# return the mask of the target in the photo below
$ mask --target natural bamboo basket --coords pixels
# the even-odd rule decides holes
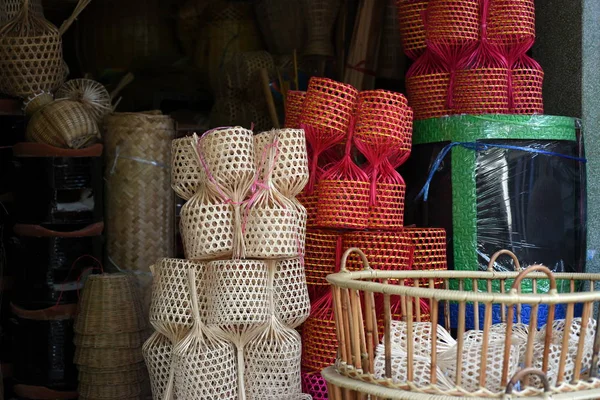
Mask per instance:
[[[154,332],[150,338],[145,342],[142,348],[143,356],[148,369],[153,399],[164,399],[165,392],[170,391],[173,383],[171,373],[176,361],[173,357],[173,345],[170,339],[158,332]]]
[[[79,382],[89,385],[117,385],[143,382],[146,376],[144,363],[138,363],[136,369],[132,369],[128,371],[104,372],[107,370],[96,370],[93,372],[82,371],[80,366],[79,378]]]
[[[133,349],[106,349],[84,348],[76,348],[74,358],[74,363],[77,365],[84,365],[92,368],[105,369],[110,369],[116,367],[121,367],[142,362],[143,358],[142,352],[140,347]]]
[[[306,45],[303,51],[305,55],[330,57],[334,56],[334,50],[332,42],[332,31],[336,17],[341,5],[341,0],[308,0],[303,2],[305,21],[310,21],[307,25],[307,32]]]
[[[198,290],[195,284],[197,278],[193,275],[195,271],[189,270],[189,290],[192,295],[191,303],[193,311],[194,327],[190,332],[174,349],[176,364],[172,364],[171,373],[171,382],[174,375],[174,393],[176,398],[183,399],[200,399],[217,397],[226,400],[234,400],[238,398],[238,392],[244,393],[243,382],[243,359],[238,350],[238,358],[236,362],[236,349],[231,343],[217,337],[212,330],[206,327],[200,317],[196,295]],[[170,393],[166,392],[164,399],[170,398]]]
[[[364,253],[355,247],[343,254],[341,273],[328,276],[328,280],[333,286],[334,308],[339,342],[339,357],[335,369],[326,369],[323,373],[330,384],[330,398],[342,400],[342,389],[392,399],[445,399],[457,397],[502,398],[505,392],[511,398],[597,398],[600,394],[600,380],[597,375],[598,350],[593,351],[598,326],[592,315],[600,298],[600,292],[596,291],[600,274],[551,273],[545,266],[535,265],[520,272],[493,272],[493,266],[499,256],[507,254],[516,259],[515,255],[506,250],[496,253],[490,261],[490,271],[383,271],[371,269]],[[413,303],[422,299],[429,301],[431,309],[431,323],[413,323]],[[439,336],[444,326],[450,326],[450,309],[458,307],[457,340],[440,341]],[[391,318],[390,296],[400,296],[405,305],[406,319],[394,322]],[[363,259],[363,271],[349,272],[346,268],[347,258],[355,252]],[[535,288],[540,284],[550,283],[550,293],[521,294],[522,285]],[[378,313],[385,319],[383,344],[377,344],[377,325]],[[538,331],[538,313],[544,306],[548,308],[548,324]],[[467,308],[474,313],[475,327],[483,329],[467,332],[466,319]],[[384,306],[378,311],[374,306],[376,293],[384,297]],[[397,334],[401,341],[393,342],[392,326],[407,330]],[[445,289],[434,289],[435,279],[444,279]],[[519,309],[526,305],[531,308],[531,314],[523,315]],[[464,282],[470,282],[475,289],[463,292]],[[515,391],[515,385],[519,380],[522,385]],[[491,325],[496,318],[503,323]],[[416,328],[428,328],[419,334]],[[526,379],[532,373],[538,376]]]
[[[186,200],[191,199],[195,194],[199,192],[201,184],[206,181],[205,173],[199,162],[196,154],[194,150],[194,143],[192,137],[186,137],[172,140],[171,155],[171,186],[178,196]]]
[[[199,300],[198,306],[201,318],[206,318],[206,297],[203,292],[204,285],[203,281],[207,268],[205,263],[176,259],[160,259],[153,267],[152,297],[150,306],[149,321],[156,330],[174,343],[178,343],[184,336],[188,334],[193,325],[193,321],[188,281],[188,271],[193,270],[197,279],[196,286],[200,291],[195,295]]]
[[[75,336],[74,342],[77,347],[88,348],[121,348],[126,349],[133,348],[137,348],[141,346],[145,337],[142,331],[138,332],[105,334],[90,334],[84,335],[80,334]]]
[[[58,89],[55,95],[56,100],[64,98],[82,103],[88,112],[92,115],[97,122],[101,122],[113,109],[111,96],[106,88],[100,83],[90,79],[74,79],[66,82]]]
[[[295,259],[285,260],[276,262],[274,266],[275,270],[273,286],[273,300],[275,304],[275,314],[284,325],[293,329],[301,325],[308,317],[311,309],[303,262],[299,257]]]
[[[292,54],[294,50],[301,51],[304,43],[305,21],[298,17],[302,11],[302,3],[294,1],[260,0],[255,2],[254,10],[257,16],[257,21],[262,32],[268,49],[271,53],[279,55],[288,55]]]
[[[80,0],[74,10],[72,15],[58,29],[40,14],[30,11],[30,0],[23,0],[21,8],[17,15],[11,20],[0,27],[0,70],[4,71],[0,77],[0,92],[17,97],[26,98],[31,95],[54,91],[62,84],[65,78],[65,68],[62,55],[62,36],[85,7],[89,4],[91,0]]]
[[[290,90],[287,94],[286,102],[285,107],[285,128],[289,128],[296,129],[300,128],[300,120],[302,115],[303,109],[303,105],[306,94],[306,92],[302,91],[294,91]]]
[[[17,16],[21,9],[23,5],[23,0],[2,0],[0,3],[0,26],[8,22]],[[29,13],[36,16],[40,17],[44,17],[44,12],[41,0],[29,0]]]
[[[171,155],[171,142],[175,134],[174,121],[168,116],[150,112],[148,113],[115,113],[105,119],[106,129],[105,142],[106,156],[105,187],[107,235],[106,249],[109,262],[121,269],[145,271],[159,258],[172,255],[174,251],[175,208],[169,168]]]
[[[61,99],[43,104],[39,104],[42,102],[31,103],[26,106],[27,114],[32,113],[29,123],[27,124],[26,135],[27,140],[35,142],[45,143],[55,147],[77,149],[91,145],[100,137],[100,131],[96,120],[89,110],[83,103],[66,99]],[[36,109],[36,106],[41,107]]]
[[[88,277],[81,295],[79,306],[79,312],[73,330],[78,334],[93,335],[123,333],[133,333],[143,331],[147,325],[143,314],[138,290],[134,278],[125,274],[101,274]]]
[[[142,392],[142,384],[140,383],[119,384],[99,385],[91,385],[80,383],[78,390],[80,396],[85,398],[104,399],[113,399],[118,398],[139,396]]]

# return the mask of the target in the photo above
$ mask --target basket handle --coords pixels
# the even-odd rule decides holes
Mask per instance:
[[[515,267],[517,271],[521,271],[523,269],[522,268],[518,259],[514,253],[509,250],[504,249],[497,252],[493,255],[488,264],[488,268],[486,269],[490,272],[494,272],[494,265],[499,257],[503,255],[507,255],[512,258],[515,264]]]
[[[519,290],[521,282],[529,273],[539,271],[543,272],[547,275],[550,282],[550,292],[555,292],[557,288],[556,280],[552,272],[546,266],[537,264],[538,265],[533,265],[522,271],[521,271],[517,277],[514,281],[510,291],[512,293],[516,292]]]
[[[540,379],[544,387],[544,392],[549,393],[551,390],[549,382],[547,376],[541,370],[533,368],[525,368],[516,373],[507,384],[505,392],[506,395],[511,395],[513,391],[514,386],[520,381],[524,378],[529,375],[537,375]]]
[[[362,259],[363,265],[363,270],[371,270],[371,268],[366,256],[363,251],[358,248],[354,247],[347,250],[346,250],[342,257],[340,271],[343,272],[348,272],[346,267],[347,259],[352,253],[357,253],[360,257]]]
[[[60,26],[59,31],[60,36],[62,36],[68,29],[77,18],[84,9],[90,4],[91,0],[79,0],[79,1],[72,14],[68,19],[64,21],[62,25]]]

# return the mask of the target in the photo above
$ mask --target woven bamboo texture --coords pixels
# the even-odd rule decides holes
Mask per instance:
[[[535,4],[534,0],[489,0],[489,14],[487,18],[487,37],[490,43],[509,49],[514,46],[522,43],[534,41],[535,37]]]
[[[141,395],[142,391],[142,385],[139,383],[130,383],[132,384],[115,385],[117,384],[109,385],[94,385],[80,384],[78,388],[79,395],[84,398],[107,399],[111,399],[127,397],[133,397]]]
[[[172,255],[174,251],[174,197],[171,188],[170,170],[171,144],[174,134],[174,122],[170,117],[152,113],[115,113],[106,118],[106,131],[105,146],[107,157],[105,177],[107,239],[106,248],[109,261],[121,269],[144,271],[158,258]]]
[[[425,41],[426,37],[424,22],[424,15],[427,9],[428,0],[396,0],[398,16],[398,22],[402,46],[404,51],[410,58],[415,59],[422,54],[426,47]]]
[[[26,135],[27,140],[36,142],[45,143],[55,147],[77,149],[91,145],[100,137],[100,132],[96,120],[87,107],[81,102],[64,99],[59,99],[45,105],[38,110],[34,112],[27,126]]]
[[[315,300],[329,290],[329,285],[326,279],[327,275],[334,273],[342,252],[342,235],[336,231],[307,228],[305,261],[306,279],[312,300]]]
[[[406,70],[406,62],[402,48],[402,42],[398,40],[400,30],[396,0],[386,0],[386,4],[385,15],[382,27],[379,55],[377,65],[377,75],[383,78],[390,79],[398,79],[402,78]]]
[[[66,82],[59,87],[55,95],[56,99],[64,98],[82,103],[85,108],[94,118],[97,122],[101,122],[113,109],[111,96],[105,87],[100,83],[90,79],[74,79]]]
[[[105,372],[104,370],[96,370],[93,372],[83,371],[80,367],[79,378],[79,382],[89,385],[120,385],[132,383],[139,383],[145,381],[146,373],[144,363],[133,364],[137,367],[127,371]]]
[[[429,0],[427,7],[426,20],[427,20],[426,33],[426,39],[431,44],[445,46],[465,46],[478,41],[480,37],[480,28],[481,24],[480,11],[480,4],[479,0]]]
[[[512,95],[511,104],[511,112],[517,114],[524,114],[528,115],[539,114],[543,114],[544,110],[542,90],[543,86],[544,73],[540,65],[534,60],[523,53],[512,66],[511,72],[511,91]]]
[[[330,294],[327,294],[313,303],[311,314],[304,324],[302,334],[302,367],[305,371],[314,372],[318,372],[330,365],[334,364],[337,355],[338,339],[337,340],[335,317],[333,307],[332,299]]]
[[[141,346],[145,337],[142,332],[125,332],[123,333],[101,334],[87,334],[85,335],[81,334],[76,336],[74,340],[76,346],[80,347],[99,348],[121,348],[126,349],[133,348],[137,348]]]
[[[450,73],[435,54],[430,51],[426,51],[423,55],[416,60],[407,73],[406,80],[407,97],[410,105],[414,111],[414,120],[421,120],[440,117],[451,113],[448,104],[448,97],[450,81]]]
[[[9,21],[15,18],[21,9],[23,4],[23,0],[2,0],[0,3],[0,25],[3,25]],[[30,0],[28,6],[29,4],[29,13],[39,17],[43,17],[44,15],[42,3],[40,0]]]
[[[411,258],[413,251],[411,235],[407,232],[403,231],[356,231],[343,234],[343,247],[344,251],[355,247],[363,249],[369,256],[371,266],[376,269],[387,270],[408,270],[411,266]],[[356,254],[351,254],[347,260],[346,267],[352,271],[361,270],[363,266],[361,258]]]
[[[286,326],[293,329],[301,325],[309,317],[311,306],[306,280],[304,264],[300,258],[295,259],[285,260],[276,262],[273,285],[273,300],[275,304],[275,313],[279,320]]]
[[[193,137],[186,137],[172,140],[171,155],[171,186],[177,195],[185,200],[191,199],[199,190],[202,183],[206,181],[205,173],[199,162],[193,147]]]
[[[600,382],[594,372],[588,374],[592,359],[594,339],[598,325],[592,315],[595,303],[600,302],[600,294],[594,290],[600,278],[598,274],[551,273],[545,266],[535,265],[521,271],[497,274],[492,268],[498,257],[505,254],[516,257],[508,251],[500,251],[491,258],[489,271],[372,271],[363,252],[355,248],[347,250],[342,259],[342,273],[331,275],[328,279],[333,286],[333,302],[340,346],[336,369],[339,374],[351,379],[344,381],[343,387],[365,393],[375,393],[386,398],[423,398],[427,395],[458,397],[500,398],[506,393],[519,397],[537,397],[566,393],[590,397],[598,396]],[[414,301],[429,300],[431,309],[431,322],[414,322]],[[520,294],[523,284],[536,286],[543,281],[550,284],[552,293]],[[405,319],[401,321],[392,320],[391,297],[402,298]],[[450,307],[457,307],[459,312],[456,340],[444,329],[450,322]],[[346,259],[352,253],[359,255],[363,262],[364,271],[347,272]],[[547,325],[538,329],[538,313],[543,305],[550,308]],[[466,320],[467,307],[473,307],[476,330],[468,330]],[[379,317],[385,320],[382,343],[375,340]],[[451,289],[450,280],[457,282],[456,287],[463,288],[466,281],[474,282],[474,290]],[[518,310],[526,304],[531,304],[531,313],[524,317]],[[383,296],[383,308],[374,307],[374,296]],[[442,278],[446,290],[434,289],[434,282]],[[576,291],[582,282],[591,282],[590,288],[582,292]],[[426,287],[417,287],[419,280],[429,282]],[[492,287],[500,281],[500,292],[494,292]],[[492,313],[502,322],[493,324]],[[323,372],[330,379],[330,370]],[[373,392],[374,388],[389,388]],[[349,386],[350,380],[357,384]]]
[[[285,128],[289,128],[296,129],[300,128],[300,122],[303,110],[303,106],[306,92],[300,91],[294,91],[290,90],[287,94],[286,102],[285,107]]]
[[[304,393],[311,395],[313,400],[328,400],[328,396],[327,383],[324,379],[319,372],[310,372],[302,371],[301,375],[302,379],[302,389]]]
[[[303,13],[305,21],[311,21],[307,23],[306,44],[304,51],[305,55],[330,57],[334,57],[334,50],[332,40],[332,31],[336,17],[339,11],[341,4],[341,0],[308,0],[302,3],[304,7]]]
[[[266,43],[268,51],[277,55],[291,55],[295,49],[300,53],[304,44],[305,22],[300,18],[298,18],[302,11],[302,2],[271,0],[260,0],[255,3],[254,7],[258,23]]]
[[[144,360],[147,366],[153,398],[157,399],[161,399],[165,398],[165,392],[172,390],[172,381],[171,372],[175,361],[173,357],[173,344],[167,337],[155,331],[150,338],[145,342],[142,349]]]

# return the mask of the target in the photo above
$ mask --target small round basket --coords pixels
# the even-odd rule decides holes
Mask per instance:
[[[55,99],[67,99],[82,103],[84,106],[97,122],[101,122],[107,114],[113,111],[111,96],[105,87],[98,82],[90,79],[75,79],[65,82],[56,92]]]
[[[198,159],[193,147],[194,143],[193,137],[185,137],[183,138],[172,140],[171,157],[171,186],[178,196],[186,200],[190,200],[195,194],[199,192],[202,183],[206,181],[205,171],[199,163]]]
[[[275,304],[275,314],[284,325],[293,329],[301,325],[309,317],[311,306],[306,281],[304,266],[300,258],[285,260],[276,262],[273,286],[273,300]]]

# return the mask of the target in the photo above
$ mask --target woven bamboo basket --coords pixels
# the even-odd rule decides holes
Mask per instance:
[[[88,372],[80,370],[79,375],[79,382],[83,384],[84,383],[88,385],[119,385],[133,383],[139,383],[145,380],[146,373],[144,363],[137,363],[137,368],[126,371],[106,372],[106,370],[94,370],[94,372]]]
[[[404,231],[355,231],[343,234],[343,250],[356,247],[360,248],[370,255],[371,263],[374,269],[389,270],[407,270],[411,268],[411,258],[414,251],[410,234]],[[347,258],[346,265],[347,269],[351,271],[361,270],[363,268],[362,261],[356,254],[352,254]]]
[[[145,339],[145,335],[140,330],[140,332],[104,334],[91,334],[85,335],[79,334],[74,337],[74,342],[77,347],[88,348],[124,348],[122,349],[136,348],[140,347]]]
[[[514,46],[535,40],[535,4],[534,0],[494,0],[490,1],[487,28],[487,36],[490,43],[509,49]]]
[[[205,263],[176,259],[161,259],[152,268],[154,277],[152,285],[152,298],[150,306],[149,318],[150,322],[155,329],[174,343],[178,342],[189,332],[193,325],[191,302],[191,296],[189,292],[188,275],[188,270],[194,270],[197,278],[196,286],[200,292],[195,295],[199,300],[197,306],[200,311],[201,318],[206,318],[206,298],[203,292],[204,285],[203,281],[206,268]]]
[[[405,182],[400,174],[396,172],[388,160],[385,160],[379,170],[378,176],[376,180],[375,192],[373,193],[375,201],[370,205],[368,227],[370,229],[374,229],[397,230],[402,229],[404,221],[404,204],[406,188]],[[373,169],[370,165],[365,172],[371,177],[371,184],[373,187]]]
[[[327,275],[335,272],[336,266],[342,255],[342,235],[336,231],[307,228],[306,242],[305,267],[306,279],[309,289],[310,296],[313,301],[323,295],[329,289],[329,285],[326,279]]]
[[[549,398],[597,398],[600,394],[600,380],[597,376],[597,346],[594,352],[597,324],[593,314],[600,295],[596,290],[600,274],[551,273],[545,266],[535,265],[519,272],[493,272],[493,266],[499,256],[507,254],[516,259],[513,253],[504,250],[491,257],[489,271],[383,271],[371,269],[365,255],[356,247],[343,254],[341,273],[328,276],[328,280],[333,286],[335,317],[340,343],[337,365],[322,372],[330,384],[330,398],[341,400],[343,391],[352,395],[352,391],[392,399],[502,398]],[[413,323],[413,302],[421,299],[429,300],[431,309],[431,322]],[[391,320],[391,296],[400,296],[406,304],[405,318],[400,321]],[[445,332],[444,326],[450,326],[450,309],[458,307],[458,322],[456,340]],[[353,253],[360,255],[364,266],[363,271],[349,272],[346,268],[346,260]],[[537,287],[541,284],[550,284],[550,293],[520,293],[523,285]],[[538,330],[538,312],[545,306],[549,308],[547,325]],[[467,331],[466,320],[467,309],[472,310],[475,318],[474,330]],[[379,316],[384,319],[384,338],[381,344],[377,344]],[[381,311],[374,307],[374,297],[378,294],[385,299]],[[445,289],[434,289],[435,279],[443,279]],[[529,306],[532,312],[523,316],[519,308]],[[466,281],[473,283],[473,290],[462,290]]]
[[[258,23],[266,43],[269,52],[278,55],[291,55],[295,49],[300,53],[304,44],[305,22],[300,18],[298,18],[302,11],[302,3],[293,1],[265,0],[260,0],[255,3],[254,7]]]
[[[173,357],[173,345],[170,339],[158,332],[154,332],[148,340],[144,344],[142,348],[143,356],[148,370],[153,398],[158,399],[164,399],[165,393],[171,391],[173,383],[171,373],[176,361]]]
[[[105,177],[107,239],[106,248],[108,260],[118,268],[130,270],[145,271],[159,258],[172,255],[174,251],[175,206],[169,171],[171,142],[175,133],[173,120],[169,117],[154,113],[115,113],[106,118],[105,150],[107,157]]]
[[[79,149],[91,145],[100,138],[100,131],[96,120],[89,110],[83,103],[66,99],[60,99],[41,105],[42,101],[36,101],[27,105],[26,110],[31,117],[26,130],[26,137],[28,141],[45,143],[55,147]]]
[[[269,76],[273,76],[275,71],[275,67],[272,55],[266,51],[253,51],[249,52],[240,52],[233,55],[228,63],[224,67],[222,73],[229,77],[229,83],[231,88],[240,92],[253,91],[260,88],[260,78],[259,74],[261,69],[267,69]]]
[[[426,18],[427,22],[426,27],[426,39],[429,45],[440,46],[466,46],[470,44],[475,43],[479,40],[481,21],[480,2],[477,0],[429,0],[427,7]]]
[[[79,303],[79,312],[73,329],[77,334],[92,335],[124,333],[133,333],[143,331],[147,325],[143,313],[138,289],[134,277],[124,274],[103,274],[99,275],[91,275],[86,282]]]
[[[172,140],[171,155],[171,186],[178,196],[186,200],[191,199],[195,194],[199,192],[201,184],[206,181],[205,173],[199,162],[193,147],[194,143],[192,137],[186,137]]]
[[[273,268],[275,268],[273,287],[273,300],[275,304],[275,314],[284,325],[293,329],[301,325],[309,316],[311,307],[306,280],[304,266],[300,258],[278,261]]]
[[[451,111],[448,106],[448,97],[450,81],[450,74],[448,69],[434,53],[430,51],[426,51],[410,68],[406,76],[406,85],[408,101],[414,112],[414,120],[421,120],[449,115]]]
[[[306,92],[300,91],[294,91],[290,90],[287,94],[286,102],[285,107],[285,128],[289,128],[296,129],[300,128],[300,123],[301,117],[303,110],[303,105],[306,94]]]
[[[337,353],[338,341],[336,330],[335,317],[331,293],[328,293],[313,303],[312,307],[311,314],[304,324],[302,329],[302,367],[305,371],[318,372],[335,362]]]
[[[192,303],[194,326],[190,333],[174,348],[174,356],[176,360],[176,365],[172,365],[171,372],[175,398],[184,399],[193,399],[214,398],[216,394],[220,399],[229,400],[234,400],[238,398],[238,393],[245,393],[243,385],[243,355],[238,348],[237,361],[235,348],[232,344],[216,336],[211,329],[206,328],[200,317],[196,296],[197,290],[195,285],[196,279],[193,271],[189,272],[189,290],[192,295]],[[164,398],[171,398],[170,393],[166,393]]]
[[[15,17],[0,27],[0,68],[3,72],[0,78],[0,92],[17,97],[26,98],[31,95],[54,91],[62,84],[65,78],[65,68],[62,55],[62,36],[85,7],[89,4],[91,0],[80,0],[72,14],[58,29],[48,21],[40,13],[30,12],[30,0],[23,0],[21,8]]]
[[[544,72],[539,64],[524,53],[511,65],[511,88],[510,93],[512,94],[511,105],[511,112],[517,114],[524,114],[528,115],[539,114],[543,114],[544,110],[543,99],[543,86]]]
[[[307,21],[306,45],[303,54],[313,56],[334,57],[334,50],[332,40],[332,32],[336,17],[339,11],[341,4],[341,0],[307,0],[302,3],[304,7],[304,20]]]
[[[177,31],[179,40],[181,43],[186,56],[193,57],[199,33],[202,27],[204,12],[212,0],[187,0],[181,5],[177,13]]]
[[[210,112],[210,126],[214,127],[229,126],[238,126],[250,128],[253,123],[258,128],[259,123],[263,127],[269,124],[264,121],[265,115],[253,104],[245,100],[242,95],[238,93],[234,96],[218,98]],[[270,129],[268,127],[264,129]]]
[[[385,16],[382,24],[379,55],[377,65],[377,75],[383,78],[397,80],[403,78],[406,71],[406,60],[402,48],[402,41],[398,41],[398,36],[401,32],[400,30],[396,0],[386,0]]]
[[[142,384],[140,383],[119,384],[99,385],[90,385],[81,383],[78,387],[78,392],[81,397],[99,399],[110,399],[139,396],[142,392]]]
[[[401,41],[404,52],[412,59],[416,59],[423,53],[426,48],[426,42],[425,44],[426,35],[424,23],[424,17],[429,0],[396,0],[396,4],[398,9],[398,23],[400,31]]]
[[[2,0],[0,3],[0,26],[3,25],[16,17],[20,11],[23,5],[23,0]],[[44,17],[44,12],[41,0],[30,0],[28,5],[30,14],[40,17]]]
[[[143,361],[143,357],[141,347],[134,349],[112,349],[80,348],[76,348],[74,358],[74,363],[77,365],[84,365],[92,368],[105,369],[109,370],[115,367],[121,367],[139,363]]]
[[[111,96],[106,88],[100,83],[90,79],[74,79],[66,82],[56,90],[55,99],[61,99],[63,98],[82,103],[95,120],[100,123],[113,109]]]

